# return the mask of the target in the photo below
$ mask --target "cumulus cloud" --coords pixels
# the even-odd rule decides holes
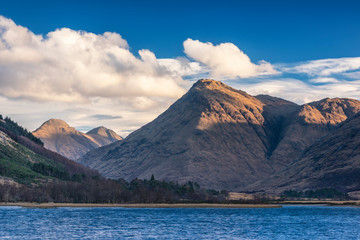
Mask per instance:
[[[210,42],[204,43],[197,40],[193,40],[189,38],[183,43],[184,47],[184,51],[187,56],[207,66],[215,77],[219,77],[223,76],[233,78],[237,77],[244,78],[261,75],[271,74],[278,73],[269,62],[261,61],[257,64],[252,63],[249,57],[242,51],[238,47],[231,43],[222,43],[218,45],[214,45]]]
[[[185,92],[184,85],[186,85],[181,76],[182,71],[189,71],[193,68],[197,69],[196,63],[186,62],[174,59],[169,63],[165,64],[157,59],[154,53],[148,50],[139,50],[139,57],[134,56],[129,50],[128,43],[119,34],[107,32],[103,34],[95,34],[83,31],[76,31],[66,28],[58,29],[44,36],[34,34],[27,28],[17,25],[10,19],[0,16],[0,95],[10,98],[28,99],[41,101],[45,100],[65,102],[88,102],[93,98],[100,97],[104,98],[139,97],[160,97],[177,98]]]
[[[160,65],[164,67],[170,72],[174,73],[175,74],[179,74],[184,77],[187,76],[193,76],[201,73],[205,73],[208,72],[208,69],[202,66],[197,62],[192,62],[188,59],[183,57],[179,57],[175,59],[170,58],[162,59],[158,60]]]
[[[2,114],[11,116],[24,126],[31,130],[36,129],[43,122],[51,118],[58,118],[63,119],[73,126],[77,127],[86,126],[93,128],[99,125],[107,126],[124,136],[152,120],[167,108],[190,87],[189,82],[184,80],[182,76],[191,76],[206,71],[199,63],[190,61],[186,58],[166,59],[159,59],[149,50],[140,50],[138,58],[130,52],[128,42],[118,34],[107,32],[103,34],[95,34],[84,31],[76,31],[66,28],[58,29],[43,36],[35,34],[28,29],[15,23],[10,19],[0,16],[0,102]]]
[[[333,74],[338,74],[360,69],[360,57],[355,57],[351,58],[344,58],[328,59],[314,60],[303,63],[297,64],[293,66],[285,66],[281,68],[281,71],[293,73],[304,73],[311,76],[329,76]]]

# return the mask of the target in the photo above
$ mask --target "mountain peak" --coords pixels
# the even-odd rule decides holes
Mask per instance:
[[[220,81],[218,81],[210,79],[201,79],[197,81],[193,86],[194,87],[216,87],[214,86],[220,87],[220,86],[222,87],[227,86]]]
[[[87,132],[86,134],[92,136],[96,135],[99,136],[106,138],[112,141],[122,140],[123,138],[116,134],[114,131],[103,126],[102,126],[95,128]]]
[[[40,128],[45,127],[43,126],[48,126],[61,127],[70,128],[70,127],[64,120],[58,119],[50,119],[48,120],[42,124]]]
[[[233,88],[225,84],[220,81],[209,79],[201,79],[196,82],[189,91],[186,95],[195,96],[200,96],[205,99],[214,99],[222,101],[227,101],[231,99],[235,99],[238,101],[246,103],[250,101],[251,102],[255,102],[261,106],[261,102],[257,99],[243,91]]]
[[[100,127],[97,127],[87,132],[86,134],[97,134],[106,132],[108,130],[107,128],[103,126],[98,126]]]
[[[70,126],[64,121],[60,119],[50,119],[45,122],[37,129],[32,133],[36,136],[42,136],[42,137],[57,133],[66,134],[70,134],[77,131],[75,129]]]
[[[196,89],[201,90],[199,89],[214,90],[220,90],[224,91],[228,90],[236,92],[245,93],[245,92],[235,89],[223,83],[223,82],[210,79],[200,79],[202,80],[198,80],[192,87],[192,89]]]

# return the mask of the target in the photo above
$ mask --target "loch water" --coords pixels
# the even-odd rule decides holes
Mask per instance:
[[[0,239],[360,239],[360,208],[352,207],[306,206],[284,206],[280,208],[229,209],[209,208],[204,209],[194,208],[98,208],[69,208],[33,209],[18,207],[0,207]]]

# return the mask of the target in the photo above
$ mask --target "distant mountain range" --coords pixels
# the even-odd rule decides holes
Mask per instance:
[[[36,130],[32,134],[36,137],[40,139],[44,142],[44,146],[48,149],[58,153],[70,159],[75,160],[81,157],[85,154],[90,150],[112,143],[116,141],[122,140],[122,138],[113,131],[104,127],[99,127],[89,131],[85,134],[68,125],[65,121],[58,119],[50,119],[44,123]]]
[[[156,178],[179,182],[194,181],[207,188],[224,189],[239,191],[258,191],[277,192],[287,189],[309,189],[321,187],[333,187],[348,191],[360,190],[360,148],[359,121],[360,101],[341,98],[328,99],[301,105],[266,95],[252,96],[242,91],[236,90],[218,81],[205,79],[197,81],[188,92],[155,120],[129,135],[126,139],[90,151],[78,161],[98,171],[107,177],[131,179],[138,178],[149,178],[153,173]]]

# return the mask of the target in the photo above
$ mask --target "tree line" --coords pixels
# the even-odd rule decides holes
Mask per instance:
[[[228,193],[224,191],[208,190],[200,188],[198,184],[191,182],[180,184],[172,182],[159,181],[152,177],[150,180],[144,180],[136,179],[129,182],[122,179],[116,180],[105,179],[99,176],[89,178],[84,176],[74,181],[61,181],[55,180],[33,187],[22,185],[17,185],[8,183],[0,185],[0,202],[51,202],[74,203],[200,203],[204,202],[213,203],[217,203],[226,201]]]
[[[23,136],[38,144],[43,146],[44,145],[42,141],[38,138],[36,137],[30,132],[26,129],[18,125],[16,121],[11,120],[11,118],[7,117],[3,118],[3,117],[0,113],[0,130],[1,130],[7,133],[10,131],[11,132],[13,137],[18,136]]]
[[[333,188],[320,188],[322,189],[308,190],[304,191],[292,190],[288,190],[284,191],[281,195],[282,198],[287,199],[299,199],[308,198],[327,199],[346,200],[350,198],[348,194],[346,193]]]

